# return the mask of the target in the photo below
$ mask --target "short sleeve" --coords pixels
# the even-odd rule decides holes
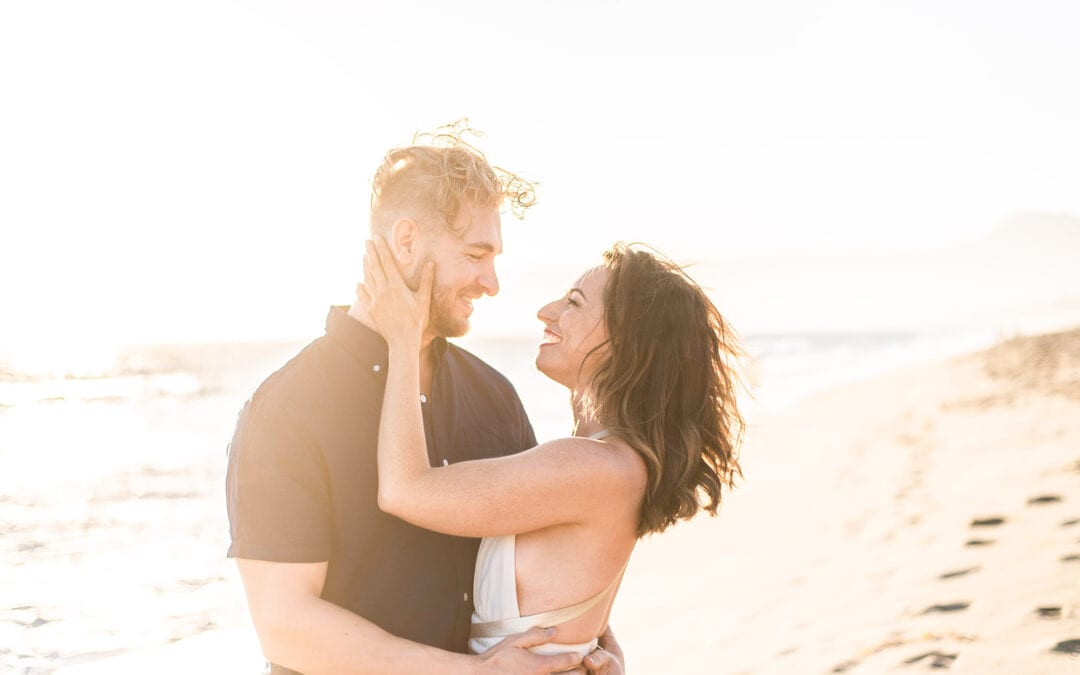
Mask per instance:
[[[289,412],[258,394],[241,412],[235,434],[229,446],[226,491],[231,540],[227,556],[278,562],[321,562],[329,560],[332,549],[332,522],[328,473],[324,457],[316,441]]]

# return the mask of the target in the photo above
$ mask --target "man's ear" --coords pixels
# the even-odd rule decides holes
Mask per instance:
[[[389,234],[388,246],[401,267],[409,269],[418,258],[420,253],[419,247],[422,232],[419,226],[414,220],[407,218],[401,218],[394,223]]]

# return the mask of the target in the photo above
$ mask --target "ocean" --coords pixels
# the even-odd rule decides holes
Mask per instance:
[[[228,539],[223,490],[226,449],[238,412],[259,382],[302,347],[303,340],[267,343],[138,346],[58,358],[19,359],[10,356],[0,362],[0,569],[0,672],[45,673],[62,666],[182,639],[215,628],[237,627],[247,621],[241,589],[232,565],[224,557]],[[745,369],[751,382],[742,404],[751,418],[787,408],[816,391],[892,369],[986,346],[995,336],[976,333],[898,333],[747,335],[743,340],[752,358]],[[541,441],[567,434],[571,424],[567,393],[533,369],[537,339],[531,338],[467,338],[458,342],[502,371],[517,388]]]

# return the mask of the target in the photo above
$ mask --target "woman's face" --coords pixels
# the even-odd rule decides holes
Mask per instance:
[[[610,273],[605,267],[596,267],[585,272],[563,297],[542,307],[537,316],[545,324],[544,334],[536,359],[537,368],[553,380],[573,389],[589,381],[607,351],[606,346],[589,355],[591,351],[607,339],[603,301],[604,292]]]

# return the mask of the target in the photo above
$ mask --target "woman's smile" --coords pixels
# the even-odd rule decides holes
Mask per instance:
[[[545,329],[543,335],[541,343],[542,347],[544,345],[556,344],[562,341],[562,337],[560,335],[549,329]]]

